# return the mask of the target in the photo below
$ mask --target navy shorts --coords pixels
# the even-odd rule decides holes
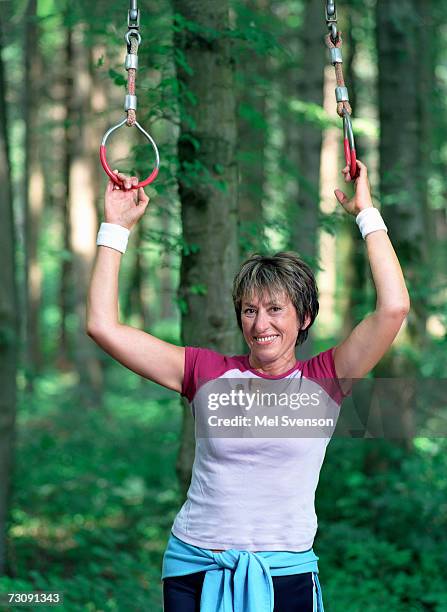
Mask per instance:
[[[312,572],[282,576],[272,576],[274,591],[274,612],[314,612],[314,581]],[[200,612],[200,601],[204,577],[206,572],[202,571],[183,576],[164,578],[163,583],[163,598],[164,612]]]

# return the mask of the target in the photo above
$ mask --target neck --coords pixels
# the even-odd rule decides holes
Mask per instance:
[[[249,356],[249,363],[252,368],[263,374],[274,376],[280,375],[292,369],[297,362],[294,351],[292,353],[285,355],[279,357],[273,361],[269,362],[263,362],[257,359],[251,352]]]

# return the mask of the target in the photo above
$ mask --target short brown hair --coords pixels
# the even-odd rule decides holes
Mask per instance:
[[[233,282],[233,301],[239,328],[242,330],[242,322],[241,318],[242,302],[247,296],[256,295],[260,296],[265,290],[272,294],[286,293],[295,307],[300,324],[309,316],[311,320],[309,326],[304,330],[299,330],[296,345],[302,344],[307,338],[309,329],[317,316],[319,308],[318,293],[315,277],[310,267],[294,252],[280,252],[272,256],[263,256],[259,254],[254,254],[243,263]]]

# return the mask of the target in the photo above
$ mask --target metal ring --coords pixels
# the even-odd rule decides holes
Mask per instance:
[[[126,41],[128,46],[132,45],[131,44],[130,40],[130,36],[136,36],[138,41],[138,45],[142,44],[141,43],[141,37],[140,33],[136,30],[134,29],[130,29],[125,35],[124,37]]]
[[[337,43],[338,35],[337,25],[333,23],[330,25],[331,37],[332,41],[335,45]]]
[[[107,130],[103,137],[100,148],[100,160],[104,170],[113,182],[121,186],[123,185],[122,181],[115,175],[108,164],[106,156],[106,144],[107,140],[112,133],[127,123],[127,116],[124,119]],[[144,187],[154,181],[158,174],[160,162],[158,149],[156,144],[152,137],[148,134],[138,122],[134,124],[147,139],[150,143],[154,151],[156,160],[154,169],[148,177],[131,188]]]

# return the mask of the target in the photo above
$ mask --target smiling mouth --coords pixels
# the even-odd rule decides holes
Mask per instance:
[[[271,335],[269,336],[253,337],[254,341],[258,344],[268,344],[274,341],[278,336],[279,335]]]

